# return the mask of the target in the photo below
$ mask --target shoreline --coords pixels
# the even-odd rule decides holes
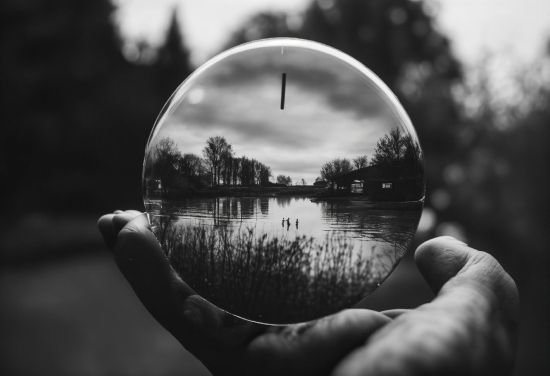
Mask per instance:
[[[347,196],[349,197],[339,197],[315,198],[311,199],[311,202],[329,202],[352,201],[361,201],[365,202],[365,206],[369,209],[374,210],[395,210],[412,211],[423,210],[423,201],[416,201],[394,202],[372,202],[365,198],[359,197]]]

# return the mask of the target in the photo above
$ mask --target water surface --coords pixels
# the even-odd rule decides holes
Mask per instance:
[[[178,201],[149,201],[148,208],[153,228],[173,266],[187,283],[201,295],[220,307],[239,316],[252,320],[280,324],[314,319],[353,305],[376,289],[394,268],[409,246],[420,217],[420,210],[374,210],[367,201],[341,200],[314,202],[306,197],[227,197],[186,199]]]

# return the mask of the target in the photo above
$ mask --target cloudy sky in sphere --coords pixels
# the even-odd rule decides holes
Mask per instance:
[[[434,17],[435,27],[450,39],[452,50],[466,68],[478,66],[486,54],[494,55],[489,72],[496,81],[505,85],[518,71],[518,67],[529,67],[530,63],[543,55],[550,36],[550,0],[424,0],[423,5],[427,13]],[[234,31],[243,25],[250,17],[263,11],[284,12],[298,19],[300,14],[313,0],[141,0],[114,0],[117,10],[114,19],[123,38],[128,42],[146,40],[154,46],[162,44],[172,11],[176,9],[183,33],[185,44],[189,47],[193,64],[199,66],[218,53]],[[235,140],[230,140],[237,155],[253,152],[259,145],[248,142],[246,150],[236,142],[238,137],[235,133]],[[290,153],[282,151],[285,146],[279,145],[279,157],[271,166],[276,174],[281,161],[294,158]],[[307,112],[319,107],[319,103],[310,103],[304,98],[300,98],[301,116],[306,116]],[[245,101],[242,96],[233,100],[231,109],[244,108]],[[199,98],[207,103],[208,94],[206,90],[197,90],[194,95],[195,99]],[[257,89],[271,85],[266,78],[263,83],[259,81],[255,83]],[[263,96],[272,95],[275,102],[277,95],[273,91],[262,89]],[[332,119],[327,115],[316,119],[317,125]],[[324,6],[330,6],[331,0],[318,0]],[[288,89],[292,99],[293,83],[289,81]],[[261,156],[249,156],[268,164]],[[249,112],[249,122],[253,122],[253,112]],[[329,139],[338,136],[331,133]],[[181,146],[185,138],[180,137]],[[338,110],[334,114],[345,112]]]
[[[229,56],[195,75],[180,89],[177,104],[163,120],[152,141],[153,145],[164,137],[170,137],[176,142],[182,153],[191,153],[201,156],[206,141],[209,137],[222,136],[231,144],[236,157],[245,156],[255,159],[271,167],[275,179],[278,174],[289,175],[294,182],[303,178],[311,185],[318,176],[322,165],[335,158],[346,158],[350,160],[358,156],[366,155],[370,158],[379,139],[397,127],[406,132],[402,120],[380,87],[362,72],[337,57],[313,50],[294,47],[285,49],[283,54],[280,47],[264,47]],[[284,111],[280,108],[283,72],[286,76]]]

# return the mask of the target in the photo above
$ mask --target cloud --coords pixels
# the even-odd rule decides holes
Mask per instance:
[[[223,62],[212,68],[206,75],[205,80],[215,87],[229,87],[233,88],[247,86],[251,88],[266,80],[273,81],[273,90],[279,93],[282,73],[286,73],[287,85],[296,87],[311,94],[323,97],[325,104],[335,111],[349,111],[359,118],[378,116],[386,107],[385,102],[379,95],[380,89],[361,72],[354,67],[339,59],[313,50],[300,49],[299,51],[286,48],[284,56],[280,56],[278,48],[271,52],[261,51],[248,51],[240,55],[228,57]]]
[[[181,89],[179,104],[165,119],[155,136],[156,140],[169,136],[175,140],[182,152],[201,155],[207,138],[213,136],[224,136],[232,146],[237,156],[245,155],[258,160],[272,167],[274,175],[283,174],[312,181],[317,177],[322,164],[337,157],[351,159],[359,155],[372,155],[377,140],[400,124],[392,109],[361,72],[341,61],[321,55],[316,51],[285,50],[285,56],[281,56],[279,49],[274,56],[256,51],[230,57],[190,80]],[[285,110],[280,110],[281,90],[281,71],[287,74]]]

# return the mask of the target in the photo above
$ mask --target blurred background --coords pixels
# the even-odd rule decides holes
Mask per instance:
[[[1,203],[0,244],[0,370],[3,375],[208,375],[207,371],[152,319],[136,299],[103,244],[94,224],[100,215],[118,209],[144,209],[141,197],[141,171],[145,145],[157,115],[172,92],[192,71],[215,54],[237,44],[268,37],[298,37],[321,42],[347,52],[375,72],[398,96],[414,123],[425,153],[427,177],[426,207],[413,246],[391,277],[361,306],[376,309],[415,307],[434,298],[414,266],[412,251],[419,243],[437,235],[451,235],[495,256],[518,284],[522,303],[519,351],[514,375],[549,374],[549,276],[550,24],[550,2],[542,0],[459,0],[437,1],[385,0],[236,0],[156,0],[5,0],[0,3],[0,96],[1,131],[0,142]]]

